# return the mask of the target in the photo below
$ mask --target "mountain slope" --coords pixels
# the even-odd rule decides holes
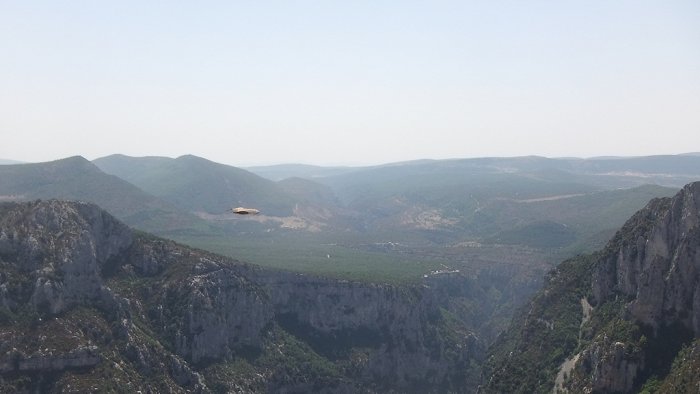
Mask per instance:
[[[648,185],[627,189],[607,189],[562,169],[572,164],[558,159],[529,157],[506,159],[478,159],[411,163],[373,168],[319,180],[331,186],[339,197],[351,210],[367,213],[361,217],[367,230],[385,233],[407,231],[434,231],[442,242],[455,242],[467,237],[483,243],[519,244],[542,248],[570,247],[579,250],[591,250],[591,246],[601,246],[627,218],[652,198],[672,195],[677,189]]]
[[[627,217],[653,197],[671,195],[674,189],[647,186],[629,190],[609,190],[582,174],[588,160],[572,159],[550,159],[541,157],[495,158],[432,161],[427,160],[353,169],[312,180],[295,177],[273,183],[236,168],[215,163],[191,156],[174,159],[154,157],[134,158],[121,155],[114,155],[94,161],[104,170],[117,175],[153,194],[164,198],[189,211],[207,211],[206,217],[243,228],[240,222],[220,215],[228,206],[245,205],[261,208],[266,216],[289,217],[289,223],[281,222],[286,227],[345,231],[349,229],[381,238],[398,236],[404,239],[421,239],[446,244],[468,240],[492,244],[522,245],[539,248],[570,248],[574,250],[588,250],[605,242]],[[607,160],[616,163],[626,159],[606,160],[596,160],[597,169],[608,167]],[[661,158],[662,163],[684,157]],[[269,226],[259,226],[263,232],[269,230]],[[309,169],[304,165],[299,171]]]
[[[197,218],[182,211],[170,204],[146,193],[133,185],[115,176],[106,174],[89,161],[79,156],[50,162],[0,166],[0,195],[6,200],[27,200],[41,198],[58,198],[88,201],[99,204],[116,216],[133,226],[141,229],[161,232],[182,229],[193,229],[204,225]]]
[[[191,155],[183,156],[173,159],[158,157],[148,157],[138,158],[121,155],[113,155],[93,161],[97,166],[105,172],[119,177],[158,197],[162,198],[185,210],[192,212],[202,211],[212,214],[218,214],[237,206],[254,207],[272,216],[287,216],[292,214],[295,202],[276,183],[239,168],[217,163]]]
[[[349,196],[342,193],[344,198],[353,199],[352,188],[367,183],[379,183],[402,178],[401,184],[414,189],[422,185],[428,185],[436,181],[458,183],[472,183],[469,177],[477,174],[501,177],[512,175],[529,177],[535,180],[545,180],[571,185],[575,184],[592,186],[599,190],[638,186],[645,184],[656,184],[672,187],[681,187],[685,184],[700,179],[700,156],[684,155],[670,155],[621,158],[594,158],[590,159],[568,158],[548,158],[535,156],[504,158],[493,157],[485,158],[441,160],[426,160],[360,168],[353,171],[316,179],[325,182],[339,190],[346,190]]]
[[[484,392],[550,392],[555,388],[562,391],[579,392],[633,392],[643,388],[651,392],[662,387],[692,387],[696,390],[700,380],[692,371],[698,371],[697,347],[700,336],[700,182],[688,185],[672,198],[655,199],[630,219],[601,252],[563,263],[549,274],[545,286],[514,320],[511,326],[494,347],[487,365]],[[685,345],[690,348],[681,353]]]
[[[439,392],[472,390],[476,382],[473,367],[480,351],[478,341],[461,323],[440,310],[430,286],[394,286],[335,280],[263,269],[141,233],[135,233],[93,204],[52,200],[40,202],[0,204],[0,392],[108,391],[112,389],[151,392]]]
[[[631,157],[595,157],[586,159],[580,158],[549,158],[533,156],[525,157],[495,157],[439,160],[419,160],[374,166],[356,167],[328,167],[294,164],[286,164],[267,166],[250,167],[246,169],[259,175],[276,181],[291,177],[299,177],[309,179],[316,179],[342,177],[356,173],[370,174],[374,172],[381,172],[388,168],[407,168],[415,166],[432,167],[435,172],[447,169],[489,168],[509,172],[558,172],[584,179],[586,183],[596,184],[602,187],[638,186],[645,183],[655,183],[672,187],[680,187],[690,181],[700,178],[700,153],[686,153],[686,154]]]
[[[328,167],[299,164],[279,164],[281,165],[258,166],[244,168],[244,169],[267,179],[274,181],[280,181],[289,178],[302,178],[312,180],[316,178],[320,178],[355,171],[355,167]]]

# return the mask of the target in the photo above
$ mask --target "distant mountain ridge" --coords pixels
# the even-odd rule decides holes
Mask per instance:
[[[157,212],[141,217],[129,218],[126,211],[153,204],[153,195],[171,208],[161,207],[160,212],[178,210],[243,226],[246,222],[233,222],[226,212],[237,205],[260,209],[269,222],[256,226],[262,231],[279,226],[302,229],[354,229],[365,232],[419,234],[432,231],[440,242],[459,242],[463,234],[481,242],[514,244],[521,243],[539,247],[563,247],[595,237],[601,239],[628,215],[651,197],[670,194],[672,189],[650,188],[620,192],[610,190],[654,180],[631,175],[581,175],[584,167],[600,170],[620,169],[619,159],[612,160],[615,166],[606,164],[606,160],[586,164],[586,160],[563,160],[538,157],[461,159],[439,161],[423,160],[357,169],[343,168],[341,173],[311,180],[304,178],[294,178],[273,182],[244,170],[188,155],[173,159],[165,157],[135,157],[113,155],[93,161],[101,170],[119,177],[109,180],[102,174],[100,182],[88,182],[79,189],[75,184],[69,194],[64,189],[79,176],[63,175],[65,186],[49,177],[28,173],[22,176],[31,183],[13,188],[17,193],[24,187],[29,188],[28,197],[82,198],[100,203],[133,225],[140,226],[137,220],[154,221],[153,226],[160,225]],[[642,166],[649,161],[671,161],[665,168],[671,168],[675,162],[698,161],[700,157],[669,157],[633,158]],[[124,183],[123,179],[142,190],[141,202],[126,203],[110,190],[130,190],[127,195],[140,192]],[[53,165],[39,163],[22,168],[49,168]],[[44,183],[45,193],[37,193],[31,188]],[[102,193],[102,198],[90,199],[89,193]],[[80,171],[77,167],[65,166],[64,171]],[[587,212],[578,218],[571,215],[577,212]],[[91,177],[97,176],[96,168],[92,168]],[[14,166],[5,166],[8,175]],[[560,230],[570,235],[560,237]],[[618,206],[614,213],[609,207]]]
[[[266,217],[294,217],[306,224],[280,224],[305,229],[318,229],[325,226],[335,226],[338,230],[352,228],[368,232],[408,232],[434,231],[440,242],[455,242],[463,234],[489,242],[522,243],[538,247],[562,247],[594,237],[604,238],[600,231],[611,231],[650,198],[660,195],[671,195],[671,189],[645,188],[643,194],[631,191],[627,193],[614,192],[612,185],[641,185],[637,177],[611,180],[605,176],[583,174],[586,166],[597,169],[611,167],[599,163],[583,165],[581,160],[564,160],[539,157],[459,159],[451,160],[421,160],[361,168],[328,168],[298,165],[287,167],[271,166],[270,170],[301,171],[308,175],[313,171],[326,175],[312,178],[295,177],[273,182],[238,168],[216,163],[190,155],[174,159],[158,157],[135,157],[113,155],[93,161],[103,171],[116,175],[152,194],[168,201],[189,212],[205,212],[209,215],[219,215],[234,206],[249,206],[261,210]],[[598,212],[608,209],[603,204],[622,206],[606,196],[615,195],[633,207],[602,217]],[[584,204],[587,216],[572,217],[576,210],[559,208],[569,202]],[[592,218],[617,217],[601,230]],[[556,234],[561,230],[570,234],[562,237]],[[512,216],[507,218],[500,212],[509,212]],[[565,202],[555,200],[573,197]],[[522,212],[529,217],[519,217]]]
[[[79,155],[69,158],[43,163],[21,164],[0,166],[0,195],[6,200],[24,200],[58,198],[87,201],[100,204],[116,216],[140,229],[163,231],[204,226],[197,218],[178,208],[143,191],[118,177],[106,174],[89,161]]]
[[[355,167],[330,167],[310,165],[300,164],[278,164],[280,165],[259,166],[245,167],[245,169],[262,177],[275,181],[279,181],[284,179],[297,177],[298,178],[312,179],[341,174],[347,172],[356,171]]]
[[[652,180],[661,185],[680,187],[687,183],[700,178],[700,154],[692,152],[683,154],[627,157],[623,156],[617,157],[610,156],[586,158],[550,158],[539,156],[466,158],[431,160],[420,160],[371,166],[347,167],[327,167],[287,164],[268,166],[248,167],[250,171],[271,179],[280,180],[285,177],[320,178],[330,178],[356,172],[370,173],[388,167],[417,167],[432,168],[432,171],[443,171],[450,168],[474,169],[508,171],[561,171],[581,177],[600,176],[608,177],[625,175],[621,171],[632,174],[649,176],[646,182],[635,181],[627,186],[644,184]],[[606,183],[605,179],[599,179],[599,182]],[[615,182],[621,182],[618,177]]]
[[[292,214],[295,202],[275,183],[242,169],[214,162],[191,155],[181,156],[175,159],[156,157],[130,157],[122,155],[112,155],[93,161],[102,171],[119,177],[154,195],[170,202],[187,211],[202,211],[212,214],[220,214],[233,207],[240,206],[253,207],[272,215],[285,216]]]

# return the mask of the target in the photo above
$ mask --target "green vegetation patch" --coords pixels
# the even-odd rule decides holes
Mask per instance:
[[[308,273],[323,276],[370,282],[391,283],[400,283],[417,282],[425,273],[441,268],[440,262],[433,260],[418,260],[397,254],[364,251],[333,243],[323,244],[305,237],[280,238],[221,236],[212,236],[202,237],[190,236],[188,237],[179,237],[178,241],[196,247],[271,268]]]
[[[580,327],[582,319],[581,298],[587,297],[590,286],[590,269],[597,256],[587,255],[563,262],[547,275],[544,289],[538,292],[533,301],[524,307],[514,319],[509,330],[504,333],[493,346],[485,366],[486,376],[491,375],[491,379],[485,388],[485,392],[500,393],[504,392],[515,393],[550,392],[554,386],[554,380],[561,364],[565,359],[573,354],[578,345]]]
[[[669,373],[658,385],[650,386],[648,392],[651,393],[688,393],[697,392],[700,388],[700,340],[695,340],[694,342],[686,346],[678,353],[673,362]]]
[[[319,355],[310,347],[306,344],[277,326],[272,326],[266,334],[261,352],[244,356],[240,356],[226,362],[213,364],[202,370],[208,385],[215,393],[238,392],[274,392],[276,387],[292,388],[299,392],[316,392],[322,389],[328,389],[343,384],[348,384],[341,371],[334,363]]]

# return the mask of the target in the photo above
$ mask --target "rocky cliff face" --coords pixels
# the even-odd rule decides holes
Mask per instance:
[[[547,390],[578,392],[631,392],[644,388],[653,392],[660,385],[675,388],[670,366],[685,371],[686,358],[680,358],[681,350],[700,336],[700,182],[686,185],[674,198],[655,199],[630,219],[601,252],[563,264],[549,275],[557,276],[557,271],[569,273],[568,286],[561,286],[561,282],[549,280],[545,287],[528,306],[530,313],[519,318],[493,349],[484,391],[497,391],[507,387],[510,391]],[[559,310],[559,321],[544,328],[538,322],[546,320],[547,310]],[[542,371],[536,379],[523,376],[520,384],[517,375],[527,370],[528,363],[536,370]],[[579,298],[590,303],[594,309],[590,315],[573,301]],[[515,371],[513,380],[507,377],[508,371]],[[560,378],[554,386],[554,377],[558,374]],[[562,321],[561,316],[567,316],[568,323]],[[700,384],[696,376],[694,384]]]
[[[7,263],[22,262],[15,267],[23,272],[31,272],[34,283],[29,303],[38,310],[45,310],[52,314],[57,314],[77,305],[91,302],[99,298],[104,290],[101,272],[109,260],[128,247],[132,242],[132,233],[126,226],[114,220],[110,215],[87,204],[65,204],[51,201],[51,203],[28,205],[29,209],[15,210],[6,208],[3,213],[0,231],[0,259]],[[0,306],[11,307],[18,301],[7,296],[7,285],[13,285],[4,283],[0,289]]]
[[[0,391],[95,390],[109,383],[135,390],[168,391],[338,391],[466,391],[474,382],[468,379],[469,364],[477,354],[478,341],[467,329],[441,311],[429,286],[403,287],[326,279],[313,276],[266,270],[132,231],[93,204],[51,201],[0,205]]]
[[[388,378],[396,386],[419,391],[443,390],[447,387],[453,387],[458,390],[466,390],[474,384],[465,380],[470,360],[478,358],[481,352],[480,343],[474,334],[462,328],[444,326],[445,322],[435,293],[429,286],[403,287],[346,281],[332,281],[302,274],[281,273],[259,270],[250,276],[266,289],[280,324],[292,333],[307,339],[317,351],[332,358],[341,357],[353,348],[368,348],[372,349],[358,366],[358,376],[369,381],[380,381]],[[456,338],[448,339],[440,329],[450,331]],[[392,387],[381,384],[384,388]]]
[[[577,377],[571,384],[572,389],[583,388],[629,392],[635,389],[657,370],[667,372],[669,365],[661,365],[670,361],[667,352],[680,350],[680,343],[700,336],[700,182],[685,186],[673,199],[655,200],[631,218],[607,247],[604,255],[593,269],[590,299],[593,305],[600,307],[621,300],[620,314],[623,319],[634,323],[633,332],[621,341],[613,341],[605,334],[594,337],[591,345],[581,352],[581,361],[574,372]]]
[[[633,319],[656,329],[678,322],[698,336],[700,332],[700,217],[700,182],[686,186],[674,199],[655,200],[634,216],[624,227],[593,274],[592,290],[594,303],[601,304],[620,295],[630,299],[627,309]]]

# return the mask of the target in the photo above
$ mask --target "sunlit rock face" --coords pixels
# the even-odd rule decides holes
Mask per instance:
[[[30,203],[22,206],[23,209],[9,210],[1,217],[0,238],[0,258],[5,261],[15,262],[22,271],[30,272],[34,283],[30,301],[38,309],[57,314],[77,305],[94,301],[100,298],[103,292],[102,270],[108,265],[109,261],[127,249],[132,244],[132,234],[128,227],[119,222],[110,215],[93,205],[84,203],[73,203],[52,200],[46,202]],[[15,301],[8,300],[5,291],[1,302],[4,306]]]
[[[686,186],[672,198],[654,199],[643,209],[634,214],[601,251],[564,262],[550,273],[545,287],[527,306],[528,313],[517,319],[492,352],[484,392],[497,392],[505,387],[514,391],[521,387],[570,392],[637,392],[644,388],[665,387],[668,392],[697,391],[698,375],[697,349],[700,341],[700,181]],[[546,371],[539,376],[530,377],[522,371]],[[544,314],[552,320],[558,320],[558,325],[544,320]],[[517,379],[510,378],[508,371],[519,374]],[[518,348],[519,353],[505,351]],[[557,315],[547,313],[556,309]]]
[[[631,299],[627,307],[632,318],[644,324],[657,328],[678,322],[694,332],[696,336],[700,335],[700,229],[700,183],[694,183],[685,187],[672,199],[657,200],[635,215],[625,226],[621,232],[624,236],[608,256],[597,268],[593,277],[593,295],[596,302],[600,303],[621,294]]]

